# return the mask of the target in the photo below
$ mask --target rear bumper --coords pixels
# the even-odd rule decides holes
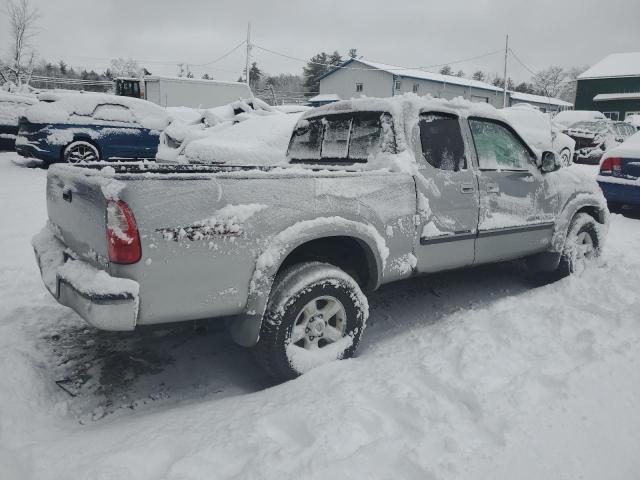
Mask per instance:
[[[35,158],[49,162],[55,162],[59,160],[59,151],[54,152],[42,149],[36,143],[30,141],[24,137],[18,136],[15,141],[15,151],[20,155],[27,158]]]
[[[609,202],[616,202],[621,204],[636,205],[640,205],[640,185],[635,185],[620,183],[612,183],[598,180],[598,184],[602,190],[605,197]]]
[[[32,239],[32,243],[39,268],[45,285],[50,293],[59,303],[72,309],[88,323],[98,329],[116,331],[133,330],[136,326],[139,302],[138,297],[138,283],[132,280],[113,277],[85,262],[71,258],[65,246],[56,238],[52,227],[48,225]]]

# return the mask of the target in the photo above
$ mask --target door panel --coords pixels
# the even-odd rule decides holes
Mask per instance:
[[[474,141],[479,167],[480,208],[475,263],[507,260],[546,250],[550,242],[553,230],[553,214],[550,209],[551,205],[547,196],[547,186],[543,175],[535,165],[535,158],[526,145],[508,126],[492,120],[470,119],[471,133]]]
[[[456,116],[442,113],[429,112],[420,116],[418,139],[416,143],[421,149],[416,155],[420,162],[421,167],[416,178],[416,184],[418,195],[418,226],[419,240],[416,245],[417,271],[423,273],[455,268],[472,264],[474,259],[474,245],[478,219],[479,199],[476,174],[468,163],[468,149],[464,141],[459,120]]]

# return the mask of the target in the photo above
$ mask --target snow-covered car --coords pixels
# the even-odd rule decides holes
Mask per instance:
[[[7,150],[14,150],[16,137],[17,138],[19,117],[23,116],[27,108],[34,104],[38,101],[36,97],[32,95],[25,95],[0,91],[0,151]]]
[[[59,162],[73,163],[111,159],[153,159],[157,153],[159,133],[169,123],[169,115],[165,109],[145,100],[105,94],[86,93],[64,94],[57,93],[47,95],[43,93],[39,97],[40,101],[27,109],[24,116],[20,118],[15,150],[24,157],[37,158],[48,164]]]
[[[580,121],[606,121],[607,119],[605,115],[601,112],[597,111],[573,110],[565,110],[556,114],[553,118],[554,122],[566,128]]]
[[[611,210],[619,209],[623,205],[640,205],[640,132],[637,132],[620,144],[605,153],[602,158],[597,179]]]
[[[561,131],[562,127],[551,119],[550,116],[527,104],[518,104],[518,105],[501,109],[501,113],[506,117],[527,142],[542,151],[547,150],[556,152],[562,160],[563,165],[567,166],[572,163],[575,145],[575,141]]]
[[[633,115],[628,115],[625,120],[625,122],[633,126],[636,130],[640,130],[640,114],[631,114]]]
[[[563,167],[553,151],[538,152],[491,106],[458,99],[452,101],[407,95],[384,99],[364,98],[340,102],[309,110],[298,120],[290,139],[286,167],[261,167],[149,163],[54,165],[47,174],[48,225],[32,241],[45,285],[58,302],[72,308],[90,324],[105,330],[131,330],[145,325],[209,318],[226,319],[236,343],[253,348],[265,369],[278,379],[289,379],[328,361],[353,356],[365,328],[369,307],[364,293],[390,282],[440,271],[524,257],[532,269],[562,276],[581,269],[600,252],[607,231],[608,213],[605,199],[590,173]],[[254,119],[227,128],[226,133],[241,127]]]
[[[598,164],[600,161],[604,152],[615,147],[635,132],[632,126],[623,122],[614,122],[607,120],[599,121],[584,121],[578,122],[570,126],[565,132],[569,136],[575,141],[575,148],[574,161],[580,163]]]
[[[160,144],[156,157],[157,161],[164,163],[187,163],[192,160],[209,163],[227,163],[234,160],[234,154],[221,156],[215,155],[202,155],[202,149],[197,149],[199,154],[192,158],[185,154],[188,146],[193,142],[214,136],[227,145],[226,149],[235,148],[241,151],[244,145],[252,139],[250,129],[239,129],[245,137],[233,137],[234,133],[227,132],[228,128],[249,120],[254,120],[259,118],[276,116],[284,117],[285,114],[256,98],[248,99],[235,101],[227,105],[203,110],[192,110],[195,114],[188,116],[177,116],[164,130],[160,136]],[[285,148],[279,150],[280,158],[284,158]],[[234,138],[230,143],[226,138]],[[287,134],[288,141],[291,130]],[[259,121],[254,123],[262,125]]]

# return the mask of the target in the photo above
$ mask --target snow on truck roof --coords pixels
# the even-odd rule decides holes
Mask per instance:
[[[586,79],[605,78],[631,76],[640,76],[640,52],[629,52],[625,53],[617,53],[611,54],[578,76],[578,80]]]
[[[387,112],[395,116],[402,117],[408,112],[430,111],[449,112],[464,117],[475,115],[505,120],[498,110],[488,103],[478,103],[469,101],[459,97],[449,100],[431,97],[430,95],[418,96],[412,93],[408,93],[400,96],[381,98],[372,98],[364,97],[348,100],[344,100],[321,106],[307,111],[301,118],[305,119],[332,114],[371,111]]]

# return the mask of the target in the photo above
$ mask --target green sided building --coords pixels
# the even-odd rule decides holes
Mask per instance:
[[[594,110],[599,111],[612,120],[624,120],[630,115],[636,114],[640,116],[640,52],[611,54],[577,77],[577,84],[575,106],[575,110]]]

